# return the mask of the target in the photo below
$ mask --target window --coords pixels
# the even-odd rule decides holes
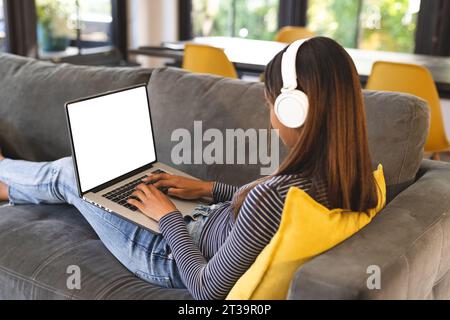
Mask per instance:
[[[308,13],[308,27],[320,35],[332,37],[346,47],[363,49],[402,52],[413,52],[415,48],[415,36],[418,16],[420,9],[421,0],[309,0]]]
[[[85,47],[99,46],[106,45],[111,45],[112,41],[112,24],[113,20],[112,15],[112,5],[110,0],[79,0],[80,8],[80,14],[81,40]],[[70,21],[74,22],[77,21],[77,15],[75,11],[71,16]]]
[[[56,62],[67,62],[76,64],[115,65],[121,65],[127,62],[128,57],[127,22],[127,1],[121,0],[0,0],[0,50],[6,50],[11,53],[19,55],[39,58]]]
[[[341,43],[344,47],[355,47],[357,34],[356,33],[358,22],[358,0],[309,0],[309,3],[307,15],[308,27],[319,35],[327,36],[336,40]]]
[[[226,36],[265,40],[273,40],[278,30],[278,0],[193,0],[192,4],[193,8],[192,12],[193,32],[194,37],[209,36]]]
[[[6,29],[5,16],[4,11],[3,0],[0,0],[0,51],[6,51]]]
[[[36,4],[38,21],[38,39],[40,51],[45,53],[62,51],[66,51],[69,47],[81,49],[82,48],[88,48],[103,47],[112,45],[112,4],[111,0],[36,0]]]
[[[386,0],[365,0],[360,20],[360,25],[359,48],[363,49],[404,52],[413,52],[415,48],[415,38],[418,16],[420,9],[421,0],[404,0],[400,1]]]

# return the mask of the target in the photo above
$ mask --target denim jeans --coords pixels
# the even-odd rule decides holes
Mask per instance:
[[[17,161],[6,159],[0,162],[0,180],[9,186],[10,205],[39,204],[70,204],[76,207],[95,231],[105,246],[128,270],[143,280],[161,287],[170,288],[185,289],[178,269],[170,248],[164,238],[160,235],[156,235],[121,218],[98,208],[82,200],[78,194],[72,158],[65,158],[55,162],[45,163],[35,163],[23,161]],[[198,245],[201,231],[209,215],[209,207],[199,206],[190,217],[185,218],[188,229],[194,241]]]

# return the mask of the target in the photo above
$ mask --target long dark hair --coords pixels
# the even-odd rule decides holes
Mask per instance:
[[[298,53],[296,66],[298,78],[298,87],[308,95],[310,104],[309,115],[303,127],[298,129],[300,137],[274,176],[300,174],[326,181],[328,198],[331,207],[360,212],[375,208],[377,204],[377,191],[372,169],[370,152],[369,151],[364,103],[360,81],[355,65],[345,49],[332,39],[321,37],[315,37],[303,44]],[[267,66],[265,74],[265,85],[268,102],[273,105],[283,86],[281,67],[284,50],[277,55]],[[240,194],[234,204],[234,210],[237,216],[249,192],[262,181],[260,180]]]

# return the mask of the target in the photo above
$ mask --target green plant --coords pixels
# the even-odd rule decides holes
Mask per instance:
[[[309,23],[309,27],[319,35],[323,35],[331,37],[346,47],[373,50],[379,50],[401,52],[413,52],[415,47],[415,43],[414,39],[416,30],[418,13],[418,4],[420,7],[420,0],[309,0],[308,19]]]
[[[56,38],[64,38],[70,37],[73,31],[70,29],[69,24],[70,12],[73,12],[72,8],[75,2],[76,1],[60,0],[36,0],[36,5],[38,20],[41,28],[51,35]]]

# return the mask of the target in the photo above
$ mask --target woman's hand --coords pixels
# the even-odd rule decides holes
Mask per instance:
[[[156,186],[151,185],[141,184],[136,189],[136,191],[131,195],[137,199],[128,199],[128,203],[136,207],[143,213],[150,218],[158,222],[165,216],[178,210],[169,198],[155,187]]]
[[[154,188],[168,188],[168,195],[182,199],[187,200],[194,200],[202,198],[212,198],[213,194],[214,182],[208,182],[200,181],[168,174],[156,174],[150,176],[144,180],[145,183],[154,182]]]

